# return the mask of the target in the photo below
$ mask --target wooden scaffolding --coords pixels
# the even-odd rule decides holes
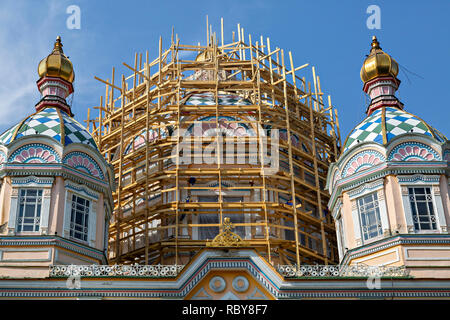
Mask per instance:
[[[319,78],[312,67],[312,84],[298,74],[308,69],[308,63],[295,68],[291,53],[285,54],[283,49],[271,47],[269,38],[254,39],[238,25],[230,43],[224,44],[222,19],[220,40],[207,24],[207,45],[183,45],[173,31],[169,49],[164,50],[161,37],[157,58],[149,61],[149,53],[135,54],[134,65],[122,64],[132,72],[118,80],[113,67],[111,79],[97,79],[106,85],[106,94],[101,97],[98,116],[92,119],[88,111],[87,125],[103,155],[114,168],[116,185],[114,210],[109,233],[109,263],[185,264],[217,234],[222,231],[224,217],[230,217],[236,232],[272,264],[333,264],[338,262],[334,223],[326,205],[330,196],[324,189],[329,164],[337,159],[341,144],[337,111],[322,92]],[[273,173],[264,159],[270,154],[274,137],[263,132],[279,130],[279,166]],[[186,144],[192,147],[192,164],[178,161]],[[224,143],[237,149],[230,164],[224,160]],[[205,163],[201,154],[212,145],[215,149],[211,154],[216,161]],[[201,134],[191,129],[200,122]],[[190,136],[177,129],[198,133]],[[242,128],[254,134],[242,133]],[[239,156],[248,161],[236,161]]]

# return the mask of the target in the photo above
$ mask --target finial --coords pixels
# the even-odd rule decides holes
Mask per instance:
[[[61,37],[59,36],[57,36],[54,46],[53,52],[54,51],[58,51],[63,52],[62,48],[63,46],[63,45],[61,41]]]
[[[372,36],[371,51],[372,51],[376,49],[382,50],[381,49],[381,48],[378,41],[376,36]]]

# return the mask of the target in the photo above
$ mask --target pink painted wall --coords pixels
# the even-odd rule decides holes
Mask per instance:
[[[97,202],[97,207],[96,211],[97,215],[96,228],[96,236],[95,247],[98,249],[103,250],[104,229],[105,221],[105,214],[103,204],[103,194],[100,194],[99,198]]]
[[[0,224],[3,224],[9,221],[10,200],[11,196],[11,181],[10,177],[5,177],[3,180],[0,193]],[[7,228],[5,228],[4,234],[8,233],[7,232]]]
[[[56,177],[52,187],[50,204],[49,223],[49,234],[54,235],[56,231],[58,235],[63,235],[63,230],[64,210],[65,194],[64,181],[62,177]]]
[[[390,229],[393,231],[399,229],[399,233],[407,233],[407,227],[405,218],[402,198],[400,185],[398,183],[398,179],[394,176],[390,175],[385,177],[385,196],[387,209],[390,225]]]
[[[342,202],[343,202],[341,215],[343,219],[343,225],[345,232],[345,236],[347,248],[350,249],[356,247],[356,242],[353,225],[358,222],[354,222],[352,216],[352,207],[350,199],[347,193],[344,192],[342,196]]]

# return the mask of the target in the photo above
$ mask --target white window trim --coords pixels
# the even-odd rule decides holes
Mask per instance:
[[[427,233],[447,233],[447,226],[445,218],[443,204],[441,196],[440,187],[439,176],[435,175],[407,175],[402,176],[398,176],[399,184],[401,189],[402,199],[405,217],[406,220],[408,233],[426,234]],[[435,212],[437,230],[425,230],[419,231],[415,230],[408,189],[410,187],[431,187],[432,201]]]
[[[357,246],[365,245],[383,238],[390,233],[390,227],[389,220],[387,212],[387,207],[384,192],[384,182],[382,178],[371,183],[369,183],[348,192],[349,196],[352,206],[352,216],[354,228],[355,241]],[[361,231],[362,225],[361,226],[360,215],[357,200],[371,193],[377,193],[378,201],[378,208],[379,206],[382,233],[381,235],[364,241]]]
[[[360,232],[360,240],[362,245],[365,245],[381,239],[384,238],[384,237],[386,233],[385,228],[386,230],[386,223],[382,217],[386,218],[386,211],[384,206],[384,209],[382,205],[384,202],[383,189],[379,189],[381,190],[370,192],[355,199],[358,221],[358,225]],[[381,234],[375,237],[370,238],[366,240],[367,239],[363,239],[362,228],[363,228],[361,218],[361,213],[359,209],[358,200],[363,197],[364,197],[371,194],[375,194],[377,195],[378,207],[380,216],[381,228]],[[381,194],[382,196],[379,195]]]
[[[339,259],[341,262],[346,252],[345,248],[348,246],[346,244],[347,242],[344,227],[344,223],[342,214],[340,209],[337,218],[335,219],[337,236],[337,243],[338,249]]]
[[[8,235],[48,235],[48,229],[50,209],[51,191],[54,179],[47,177],[40,177],[30,176],[28,177],[24,177],[12,178],[11,182],[12,186],[12,190],[10,202],[10,214],[8,224]],[[35,231],[17,232],[17,221],[19,213],[19,193],[21,189],[38,189],[42,190],[42,198],[39,231]]]
[[[104,205],[104,212],[105,216],[103,230],[104,234],[103,235],[103,241],[104,249],[105,253],[108,249],[109,241],[109,220],[108,222],[109,211],[108,207],[105,202]]]
[[[407,222],[408,232],[411,233],[423,234],[430,233],[441,233],[442,227],[442,223],[441,219],[445,221],[445,217],[440,217],[439,211],[443,213],[443,207],[441,211],[438,204],[436,193],[439,193],[439,189],[437,186],[430,184],[406,184],[401,186],[402,194],[402,198],[405,210],[405,217]],[[430,188],[434,213],[436,220],[436,230],[416,230],[414,225],[413,216],[410,199],[409,198],[409,188]]]
[[[96,211],[99,198],[99,194],[84,185],[79,185],[69,181],[66,181],[65,186],[65,205],[63,227],[63,236],[68,239],[72,241],[78,242],[95,248],[96,237],[96,233],[97,213]],[[88,235],[88,240],[84,241],[76,238],[70,237],[70,222],[72,207],[72,194],[86,199],[90,201],[89,208]]]

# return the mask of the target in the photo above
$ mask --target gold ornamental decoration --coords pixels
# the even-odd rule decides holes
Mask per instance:
[[[240,236],[235,233],[231,231],[234,227],[234,226],[231,222],[229,217],[225,217],[222,225],[223,231],[216,236],[212,241],[206,243],[207,247],[237,247],[248,246],[249,244],[248,242],[243,240]]]

